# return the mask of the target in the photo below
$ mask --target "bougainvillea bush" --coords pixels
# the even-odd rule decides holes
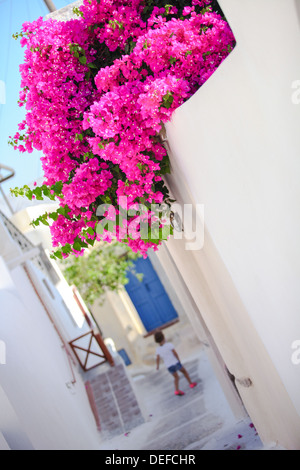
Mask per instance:
[[[40,18],[32,23],[25,23],[19,36],[25,51],[25,60],[20,69],[22,79],[19,106],[26,106],[26,118],[19,126],[19,131],[9,142],[21,152],[39,150],[43,153],[42,162],[45,179],[42,187],[15,189],[14,194],[40,199],[47,197],[60,202],[58,210],[38,218],[32,224],[49,223],[55,249],[54,256],[59,258],[80,254],[97,240],[110,241],[114,239],[126,244],[135,252],[146,255],[149,248],[156,248],[166,236],[168,223],[165,211],[152,208],[172,204],[162,177],[170,171],[168,156],[161,136],[164,124],[171,119],[173,112],[191,96],[214,72],[235,46],[234,36],[224,17],[213,9],[209,0],[176,1],[170,4],[162,0],[85,0],[77,12],[77,18],[66,22]]]

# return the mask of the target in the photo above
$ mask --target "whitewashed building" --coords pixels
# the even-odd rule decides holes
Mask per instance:
[[[56,263],[51,260],[41,244],[35,245],[18,229],[4,213],[0,211],[0,300],[1,304],[0,315],[0,447],[15,450],[96,450],[102,439],[123,433],[144,422],[144,417],[123,361],[118,354],[111,354],[102,338],[97,324],[74,286],[69,286]],[[114,388],[117,383],[122,384],[115,393]]]
[[[300,368],[299,361],[300,327],[300,251],[299,247],[300,231],[299,217],[300,209],[300,106],[299,102],[300,72],[300,1],[293,0],[218,0],[238,42],[235,49],[214,74],[195,95],[176,111],[171,122],[167,126],[168,147],[171,158],[172,174],[168,182],[174,196],[180,205],[191,204],[195,210],[204,206],[204,243],[202,249],[194,251],[186,250],[186,240],[171,240],[158,255],[167,269],[174,262],[194,303],[196,310],[192,318],[201,322],[200,336],[205,331],[208,346],[217,374],[230,403],[237,414],[245,412],[239,405],[240,396],[264,443],[277,443],[286,449],[300,449]]]
[[[58,282],[57,273],[43,255],[43,251],[31,244],[9,221],[1,212],[0,223],[1,242],[0,255],[0,340],[3,346],[0,369],[0,448],[8,447],[13,450],[82,449],[96,449],[99,442],[99,436],[85,386],[69,344],[70,340],[89,330],[84,317],[69,292],[62,297],[54,285]]]
[[[176,111],[172,120],[167,126],[167,142],[173,171],[167,183],[180,206],[188,204],[199,210],[199,229],[202,235],[204,206],[204,242],[200,249],[194,250],[187,249],[187,239],[171,239],[160,249],[156,258],[180,300],[200,341],[204,344],[229,403],[238,418],[249,414],[265,445],[274,443],[287,449],[300,449],[300,366],[296,348],[300,343],[300,300],[299,281],[300,277],[299,222],[300,198],[299,180],[300,174],[300,102],[299,97],[300,65],[300,8],[298,0],[218,0],[237,39],[236,48],[213,75],[197,93]],[[128,330],[127,337],[134,334],[141,325],[136,322],[135,327]],[[5,292],[11,290],[11,283],[4,280]]]

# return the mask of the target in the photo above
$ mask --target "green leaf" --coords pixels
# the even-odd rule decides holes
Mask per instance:
[[[32,200],[33,195],[33,191],[29,189],[29,190],[26,191],[25,196],[30,200]]]
[[[60,196],[62,192],[63,186],[63,182],[61,181],[59,181],[55,183],[51,188],[58,197],[58,195]]]
[[[61,251],[57,251],[53,253],[55,257],[62,260],[63,259],[62,252]]]
[[[60,215],[56,212],[53,212],[49,214],[49,218],[50,218],[55,221],[57,221],[57,220],[59,216]]]
[[[46,226],[49,226],[49,224],[47,220],[43,217],[41,217],[40,220],[41,223]]]
[[[83,12],[78,9],[80,8],[74,7],[73,9],[73,13],[76,15],[81,17],[84,18],[84,16]]]
[[[94,236],[95,232],[93,228],[91,227],[89,227],[87,231],[88,234],[92,236]]]
[[[78,241],[76,241],[73,245],[73,249],[76,251],[81,251],[82,249],[81,243]]]
[[[70,244],[66,244],[63,248],[62,246],[62,253],[66,254],[70,254],[71,252],[72,247],[71,246]]]
[[[165,14],[168,15],[169,15],[170,9],[174,6],[170,4],[166,4],[165,7]]]
[[[84,65],[88,64],[87,63],[87,59],[86,56],[83,56],[79,57],[79,62]]]
[[[35,195],[37,200],[42,200],[44,199],[42,193],[42,189],[39,187],[38,187],[33,190],[33,194]]]
[[[43,192],[44,196],[50,198],[48,199],[52,198],[52,195],[49,188],[45,187],[44,189],[43,187]]]
[[[172,92],[168,91],[163,97],[161,106],[167,108],[167,109],[170,108],[174,100],[174,97]]]
[[[80,141],[82,142],[83,140],[83,134],[75,134],[75,142],[79,140]]]

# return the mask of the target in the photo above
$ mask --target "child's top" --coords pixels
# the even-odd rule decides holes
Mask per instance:
[[[165,342],[162,346],[158,346],[156,350],[157,355],[161,357],[164,362],[165,366],[168,368],[176,364],[177,364],[178,360],[177,359],[172,351],[175,349],[173,344],[169,342]]]

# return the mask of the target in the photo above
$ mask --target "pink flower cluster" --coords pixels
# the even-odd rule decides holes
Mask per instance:
[[[22,38],[22,45],[27,46],[24,64],[20,65],[21,81],[20,106],[25,105],[27,110],[25,130],[26,139],[35,149],[43,151],[42,163],[47,184],[51,185],[58,181],[68,182],[70,173],[77,168],[80,157],[86,150],[84,143],[76,139],[76,134],[82,133],[82,123],[81,114],[93,101],[94,90],[91,82],[85,81],[86,66],[82,65],[75,56],[71,54],[69,45],[78,43],[81,47],[85,48],[86,55],[92,60],[88,46],[92,38],[84,24],[74,19],[66,23],[50,20],[44,22],[41,18],[32,23],[23,25],[23,31],[29,35]]]
[[[141,30],[146,29],[146,23],[142,21],[141,16],[146,2],[139,0],[101,0],[101,2],[85,0],[84,4],[81,8],[84,17],[84,21],[86,25],[94,30],[99,43],[104,43],[110,51],[115,51],[118,47],[123,51],[129,38],[134,40],[141,34]]]
[[[20,65],[21,77],[20,106],[26,105],[26,119],[18,128],[25,133],[14,135],[14,145],[22,151],[36,149],[43,151],[42,161],[46,184],[51,188],[58,182],[64,183],[59,197],[61,208],[67,208],[66,213],[60,212],[51,227],[54,246],[74,245],[72,252],[81,253],[80,240],[84,248],[88,233],[89,240],[98,239],[111,240],[108,230],[96,234],[98,205],[109,202],[116,208],[126,199],[129,210],[141,201],[145,204],[162,203],[167,195],[162,179],[168,156],[159,135],[164,123],[170,120],[175,109],[193,94],[214,72],[234,46],[234,36],[226,21],[212,11],[199,12],[210,0],[194,0],[180,11],[176,5],[153,6],[145,0],[84,0],[80,18],[66,22],[39,19],[32,23],[24,23],[21,44],[26,47],[24,64]],[[126,242],[132,249],[145,255],[150,247],[157,249],[158,242],[127,235]],[[124,241],[124,227],[116,221],[115,232],[119,241]],[[139,218],[134,216],[132,220],[139,227]],[[24,141],[18,147],[18,140]]]
[[[99,162],[97,158],[93,158],[86,163],[81,164],[76,170],[71,183],[64,186],[62,192],[64,197],[63,200],[74,212],[77,209],[88,208],[95,201],[98,196],[105,194],[107,190],[111,187],[113,175],[108,169],[108,165]]]

